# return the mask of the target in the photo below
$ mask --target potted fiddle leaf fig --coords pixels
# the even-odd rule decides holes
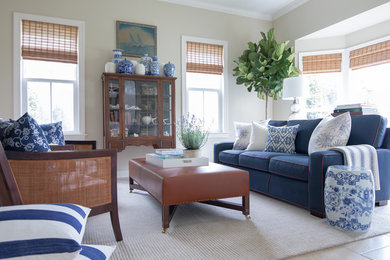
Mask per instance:
[[[277,43],[274,36],[274,30],[273,28],[268,31],[267,35],[263,32],[261,32],[262,38],[258,43],[252,42],[248,42],[249,49],[244,50],[242,55],[238,59],[238,61],[232,61],[236,66],[233,70],[236,77],[236,85],[242,85],[243,83],[249,92],[253,91],[257,92],[257,97],[261,99],[265,100],[265,117],[267,120],[268,112],[268,98],[270,97],[276,100],[283,88],[283,79],[300,75],[299,74],[299,69],[295,67],[293,62],[295,55],[293,47],[287,48],[289,41],[286,41],[282,43]]]

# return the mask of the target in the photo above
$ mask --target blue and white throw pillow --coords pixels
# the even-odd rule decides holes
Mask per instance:
[[[28,205],[20,205],[0,207],[0,258],[24,259],[28,257],[36,257],[40,259],[73,259],[78,256],[82,248],[80,244],[84,234],[87,218],[90,212],[89,208],[73,204],[30,204]]]
[[[295,141],[299,126],[299,124],[297,125],[285,127],[276,127],[268,125],[268,135],[267,142],[265,148],[265,152],[269,152],[291,153],[291,154],[295,153]]]
[[[80,253],[75,259],[78,260],[104,260],[109,259],[111,255],[115,249],[115,246],[111,246],[93,245],[81,245],[82,249]]]
[[[12,123],[0,119],[0,141],[1,143],[3,139],[3,135],[6,128],[12,124]]]
[[[22,117],[17,120],[12,124],[5,129],[2,142],[5,150],[20,151],[28,151],[45,152],[50,151],[50,148],[42,129],[34,119],[26,112]]]
[[[346,146],[350,135],[352,124],[350,113],[349,113],[344,113],[334,118],[331,116],[323,118],[321,122],[317,125],[312,134],[309,141],[308,150],[309,154],[319,151],[323,151],[327,150],[332,147],[339,146]]]
[[[46,124],[41,124],[40,126],[42,129],[49,145],[65,145],[64,135],[63,132],[62,125],[62,121],[60,121],[58,122]]]

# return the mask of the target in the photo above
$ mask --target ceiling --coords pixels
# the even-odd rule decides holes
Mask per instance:
[[[303,4],[310,0],[160,0],[160,1],[183,5],[199,8],[220,12],[225,13],[248,17],[260,19],[270,21],[274,20],[283,15]]]
[[[301,38],[299,39],[312,39],[342,36],[358,31],[371,26],[390,20],[390,3],[386,3],[375,8],[369,10],[335,24]]]

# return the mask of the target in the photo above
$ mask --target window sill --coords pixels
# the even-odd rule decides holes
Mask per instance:
[[[85,138],[87,135],[88,134],[82,133],[70,133],[72,132],[67,133],[65,132],[64,134],[65,140],[85,140]]]

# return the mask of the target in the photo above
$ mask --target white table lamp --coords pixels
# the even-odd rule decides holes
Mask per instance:
[[[301,77],[290,77],[283,80],[283,86],[282,99],[289,100],[294,100],[293,103],[290,108],[291,110],[291,114],[289,115],[289,119],[295,119],[299,113],[300,109],[300,107],[299,102],[297,98],[299,97],[303,97],[304,95],[303,82],[303,78]]]

